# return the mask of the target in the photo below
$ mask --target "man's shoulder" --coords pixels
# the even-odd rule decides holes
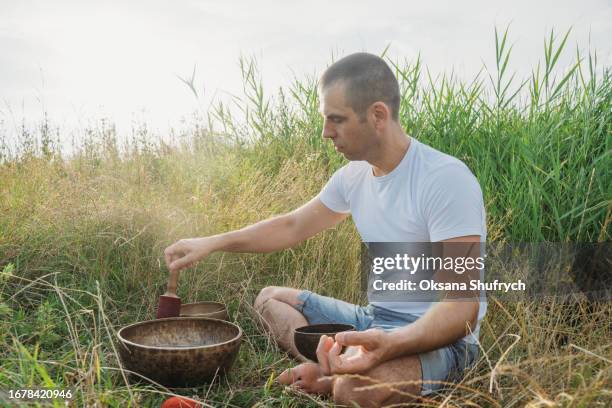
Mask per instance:
[[[471,175],[471,172],[466,164],[458,158],[438,150],[422,142],[419,142],[419,152],[420,164],[423,168],[425,175],[438,177],[442,174],[452,172],[459,170],[468,171]]]
[[[480,185],[476,177],[465,163],[458,158],[440,151],[421,142],[419,148],[420,164],[422,175],[419,179],[420,181],[419,191],[423,193],[427,191],[444,190],[458,192],[456,191],[465,189],[480,192]]]

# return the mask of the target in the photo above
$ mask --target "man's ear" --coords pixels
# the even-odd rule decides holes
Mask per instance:
[[[385,126],[390,118],[391,114],[388,107],[385,103],[379,101],[374,103],[370,107],[370,109],[374,119],[375,128],[380,129]]]

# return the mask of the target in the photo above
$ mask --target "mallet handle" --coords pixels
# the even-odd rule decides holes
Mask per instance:
[[[179,270],[175,270],[170,272],[168,281],[166,294],[171,294],[175,296],[176,296],[177,285],[179,276]]]

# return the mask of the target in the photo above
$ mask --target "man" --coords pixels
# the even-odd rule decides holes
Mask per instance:
[[[323,137],[332,141],[337,151],[351,161],[335,173],[317,197],[292,212],[257,223],[243,229],[213,236],[179,241],[165,250],[166,263],[171,270],[186,268],[214,251],[251,252],[271,252],[291,247],[326,229],[334,226],[351,215],[364,242],[455,242],[478,243],[486,240],[485,214],[481,190],[477,181],[463,163],[407,136],[399,124],[399,86],[394,74],[381,58],[367,53],[356,53],[337,61],[327,69],[320,80],[321,112],[324,118]],[[331,321],[354,324],[359,331],[337,334],[336,341],[323,335],[317,350],[319,364],[306,362],[281,374],[279,381],[313,393],[331,394],[336,403],[363,406],[378,406],[406,401],[417,394],[425,395],[440,387],[440,382],[459,380],[466,367],[473,363],[477,355],[478,323],[484,315],[486,303],[476,300],[449,302],[380,302],[362,307],[297,289],[280,287],[265,287],[257,296],[254,307],[262,316],[278,344],[295,356],[300,356],[293,343],[293,330],[300,326]],[[378,387],[365,391],[357,389],[370,384],[404,382],[396,387]],[[341,346],[349,346],[344,354],[340,354]],[[354,374],[331,377],[336,374]]]

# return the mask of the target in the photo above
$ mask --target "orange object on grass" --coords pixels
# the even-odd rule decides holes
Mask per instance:
[[[186,398],[174,396],[163,402],[160,408],[203,408],[202,404]]]

